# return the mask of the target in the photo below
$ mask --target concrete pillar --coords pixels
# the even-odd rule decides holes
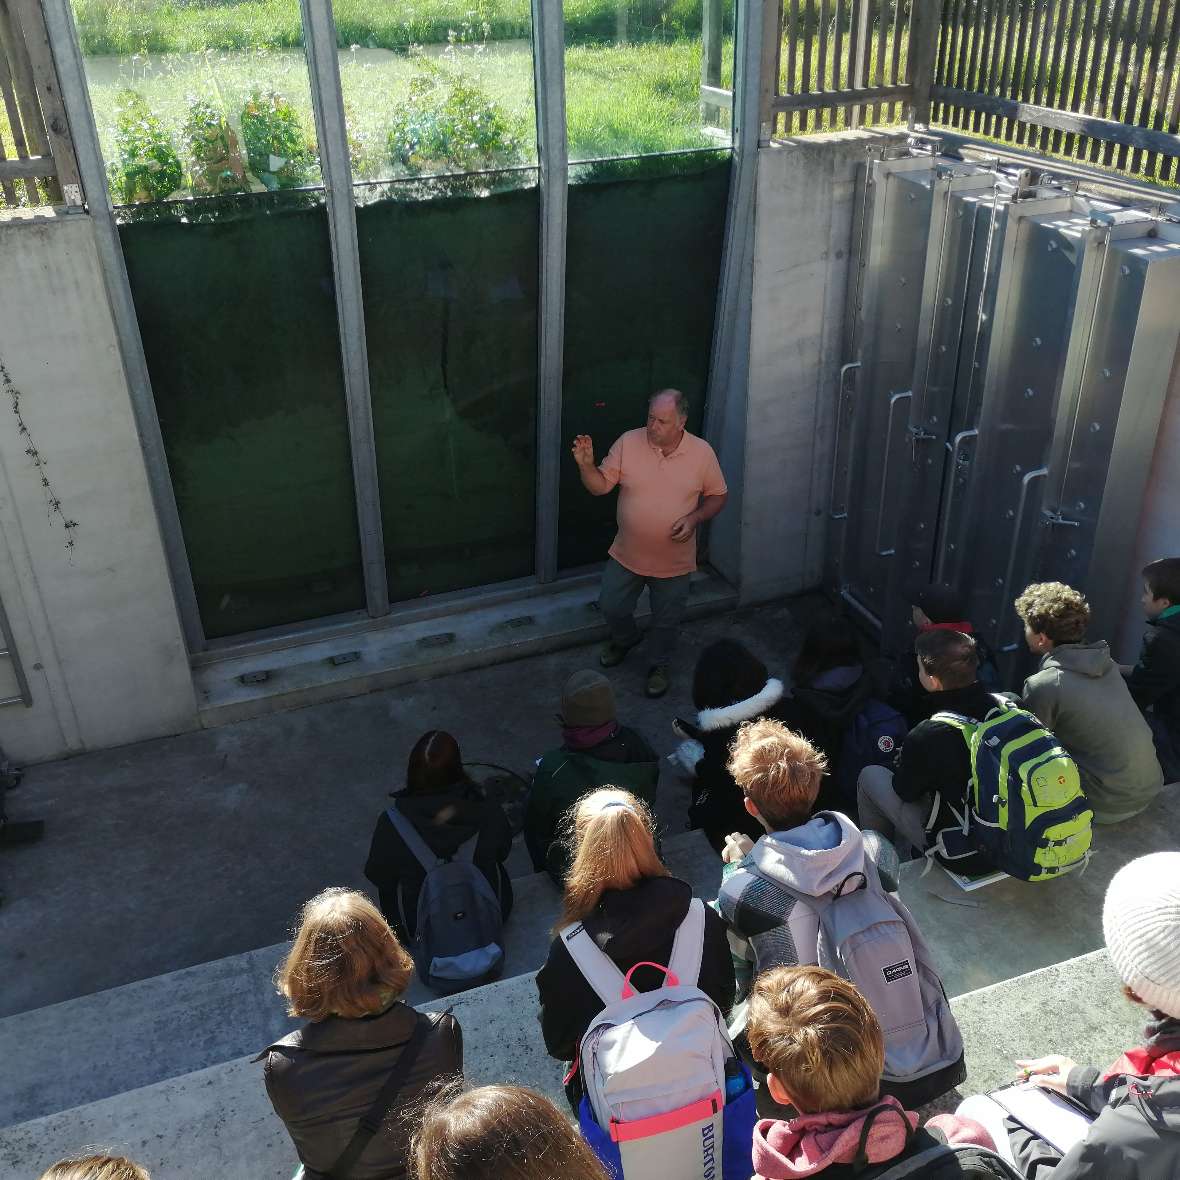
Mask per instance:
[[[7,212],[0,220],[0,250],[6,279],[0,286],[0,354],[17,390],[29,437],[20,435],[9,395],[0,389],[0,591],[34,704],[0,707],[0,743],[17,761],[30,761],[177,732],[196,726],[195,696],[89,217],[83,213]],[[68,535],[60,517],[48,509],[40,470],[27,453],[31,439],[66,517],[79,523]]]

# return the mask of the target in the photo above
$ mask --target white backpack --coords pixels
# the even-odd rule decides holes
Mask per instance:
[[[578,1065],[582,1073],[584,1093],[597,1126],[617,1145],[625,1180],[712,1180],[719,1175],[726,1091],[726,1063],[735,1057],[720,1009],[697,985],[703,956],[705,920],[704,903],[695,898],[676,933],[670,964],[639,963],[624,975],[578,922],[567,927],[560,934],[575,964],[606,1006],[591,1022],[580,1044]],[[665,985],[654,991],[638,993],[631,987],[631,974],[642,965],[666,972]]]

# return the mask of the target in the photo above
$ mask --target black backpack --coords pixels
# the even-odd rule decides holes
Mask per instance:
[[[859,1180],[1024,1180],[1023,1175],[995,1152],[973,1145],[950,1145],[929,1130],[922,1129],[914,1133],[902,1158],[869,1167],[857,1173]]]

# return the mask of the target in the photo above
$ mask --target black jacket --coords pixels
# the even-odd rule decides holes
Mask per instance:
[[[689,884],[674,877],[648,878],[626,891],[606,890],[596,910],[583,921],[587,932],[624,973],[637,963],[648,961],[668,965],[676,930],[687,914],[692,892]],[[556,937],[536,978],[540,1004],[540,1021],[548,1054],[562,1061],[571,1061],[592,1019],[603,1009],[602,1001],[578,969],[561,939]],[[704,947],[698,985],[727,1016],[735,997],[735,975],[724,922],[714,910],[706,905]],[[637,991],[650,991],[662,985],[665,975],[650,968],[641,968],[631,979]]]
[[[958,807],[963,803],[971,773],[970,758],[967,745],[961,733],[947,724],[929,719],[921,722],[909,732],[895,761],[893,787],[900,798],[908,802],[917,802],[936,793]],[[958,713],[980,721],[996,704],[993,695],[978,681],[964,688],[928,694],[932,714],[941,711]]]
[[[1154,714],[1165,722],[1174,742],[1180,745],[1180,616],[1175,615],[1165,619],[1148,620],[1138,661],[1127,677],[1128,686],[1136,703],[1144,710],[1150,708]]]
[[[502,913],[506,919],[514,903],[511,882],[503,863],[511,852],[512,832],[500,806],[485,799],[477,787],[469,784],[459,784],[436,794],[410,795],[403,791],[392,802],[409,819],[430,848],[441,858],[451,857],[473,834],[479,833],[474,862],[500,896]],[[419,892],[426,872],[403,841],[385,812],[377,819],[364,874],[378,888],[381,910],[399,938],[407,945],[414,937]]]
[[[398,1001],[378,1016],[355,1019],[333,1017],[309,1024],[268,1047],[256,1060],[265,1060],[264,1074],[268,1097],[292,1139],[309,1180],[320,1180],[334,1166],[397,1063],[418,1022],[428,1021],[433,1026],[381,1130],[367,1146],[352,1171],[350,1180],[402,1180],[410,1174],[408,1139],[413,1125],[398,1117],[440,1079],[462,1075],[462,1035],[458,1024],[451,1015],[426,1016]]]
[[[743,797],[727,768],[730,744],[742,722],[759,718],[777,719],[791,726],[798,725],[799,710],[795,703],[785,696],[781,681],[771,678],[756,696],[722,707],[699,710],[695,723],[679,721],[681,731],[700,742],[705,754],[696,764],[689,813],[690,827],[702,829],[713,847],[719,851],[730,833],[741,832],[756,840],[765,832],[761,825],[745,811]]]

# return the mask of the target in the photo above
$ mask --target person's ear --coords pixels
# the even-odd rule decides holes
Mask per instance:
[[[776,1103],[782,1106],[795,1106],[794,1101],[775,1074],[769,1073],[767,1077],[767,1086],[771,1096]]]
[[[746,812],[752,817],[756,819],[761,818],[758,808],[748,796],[743,796],[743,801]]]

